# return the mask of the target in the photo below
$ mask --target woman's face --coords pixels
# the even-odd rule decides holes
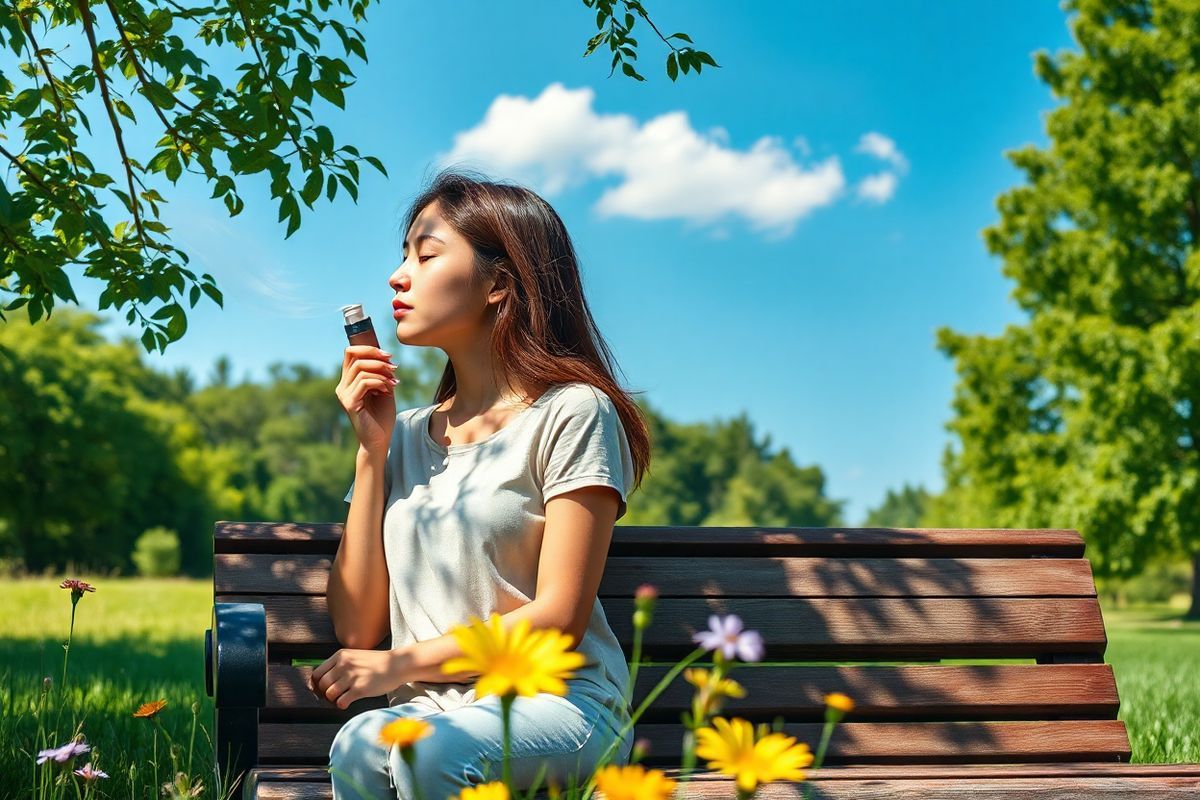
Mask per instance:
[[[436,201],[423,208],[403,241],[403,262],[388,279],[393,292],[393,317],[396,323],[398,340],[403,344],[452,348],[457,344],[474,342],[487,321],[488,305],[497,303],[504,295],[503,291],[489,293],[475,278],[474,253],[470,243],[441,218]],[[394,310],[397,301],[411,305],[411,309],[397,317]]]

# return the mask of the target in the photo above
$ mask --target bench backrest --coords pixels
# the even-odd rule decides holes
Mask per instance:
[[[653,583],[659,592],[653,624],[643,638],[643,662],[634,691],[635,707],[673,663],[695,648],[690,634],[706,626],[709,614],[735,613],[765,638],[765,661],[736,667],[732,676],[747,688],[746,698],[727,700],[723,714],[769,723],[782,716],[786,731],[817,748],[826,693],[843,692],[857,704],[832,738],[826,764],[1129,761],[1130,748],[1111,667],[1102,662],[1107,638],[1082,538],[1074,530],[616,527],[599,596],[610,624],[631,658],[633,594],[640,583]],[[216,602],[256,602],[266,607],[269,669],[267,705],[260,715],[258,760],[263,764],[323,764],[336,729],[351,715],[384,704],[378,697],[341,711],[313,697],[303,684],[309,667],[292,665],[294,659],[323,659],[338,649],[322,593],[343,525],[217,522],[215,534],[214,592]],[[652,742],[648,764],[678,764],[681,743],[680,712],[688,707],[693,687],[679,677],[640,721],[636,733]]]

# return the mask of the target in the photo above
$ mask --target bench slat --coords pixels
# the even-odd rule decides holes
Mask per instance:
[[[938,722],[915,723],[849,722],[837,726],[827,752],[827,763],[978,763],[1108,761],[1129,760],[1130,746],[1124,723],[1118,720],[1088,720],[1084,721]],[[310,763],[326,759],[339,723],[296,725],[269,723],[259,725],[259,752],[262,763]],[[651,748],[646,764],[679,763],[682,733],[679,724],[646,724],[636,726],[635,735],[649,739]],[[820,723],[787,723],[782,730],[815,748],[822,732]]]
[[[1119,703],[1112,668],[1106,664],[1080,665],[929,665],[902,667],[794,667],[740,666],[732,675],[748,692],[745,698],[727,698],[723,712],[769,722],[776,713],[792,721],[823,720],[825,693],[842,692],[855,700],[854,720],[891,719],[917,720],[938,719],[976,720],[1082,718],[1116,719]],[[266,712],[276,723],[287,719],[337,721],[353,716],[310,693],[306,681],[312,667],[270,666]],[[654,702],[641,721],[676,722],[691,702],[695,689],[679,675]],[[635,708],[670,669],[665,665],[640,668],[632,702]],[[368,707],[384,705],[380,697]]]
[[[964,597],[987,596],[1096,596],[1092,567],[1086,559],[915,559],[778,557],[760,558],[704,556],[643,558],[611,555],[607,561],[599,593],[601,598],[631,596],[642,582],[654,583],[661,596],[857,597],[883,596]],[[217,593],[324,594],[332,556],[316,554],[289,555],[246,553],[216,554],[214,580]]]
[[[749,628],[762,632],[766,645],[766,658],[772,661],[795,659],[818,660],[878,659],[892,661],[949,658],[1019,658],[1061,653],[1080,654],[1100,661],[1107,644],[1099,606],[1095,598],[978,598],[734,599],[720,600],[663,598],[657,603],[652,626],[644,633],[644,660],[678,660],[692,650],[691,634],[706,623],[711,613],[737,613]],[[268,637],[275,660],[311,653],[315,658],[338,649],[323,596],[234,595],[216,595],[221,602],[261,602],[267,610]],[[614,598],[603,602],[609,624],[627,651],[632,637],[632,599]]]
[[[823,800],[1013,800],[1035,796],[1042,800],[1077,800],[1099,796],[1109,800],[1147,800],[1154,798],[1190,800],[1200,794],[1200,765],[1082,763],[1039,765],[1020,764],[999,766],[965,765],[827,767],[807,772],[807,783],[813,784],[814,796]],[[275,767],[255,770],[252,781],[258,788],[257,797],[271,800],[332,799],[328,773],[324,769]],[[725,798],[734,797],[733,778],[716,773],[703,772],[693,775],[679,793],[686,798]],[[802,800],[802,784],[777,783],[761,786],[756,796],[773,800]],[[678,780],[679,770],[667,769],[667,775]],[[537,794],[539,800],[548,796],[544,787]]]
[[[641,526],[617,525],[614,530],[610,555],[654,555],[805,556],[878,557],[893,556],[958,558],[1033,557],[1082,558],[1085,544],[1079,533],[1071,529],[953,529],[753,527]],[[215,552],[306,553],[333,554],[343,529],[342,523],[297,523],[217,521],[214,528]]]

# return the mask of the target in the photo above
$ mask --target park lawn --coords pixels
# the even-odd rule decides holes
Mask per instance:
[[[167,779],[169,762],[160,736],[156,769],[153,725],[130,715],[140,703],[164,697],[168,703],[160,718],[166,732],[186,748],[192,722],[192,703],[198,703],[200,725],[211,729],[212,706],[204,691],[203,633],[210,623],[212,582],[205,580],[155,580],[92,578],[99,591],[84,595],[78,607],[75,636],[70,655],[70,683],[76,708],[83,709],[83,731],[98,750],[98,765],[112,776],[105,786],[107,796],[131,797],[130,764],[138,767],[131,786],[146,789]],[[1103,610],[1110,640],[1105,660],[1113,664],[1122,701],[1120,717],[1129,726],[1135,762],[1200,762],[1200,683],[1194,666],[1200,662],[1200,622],[1183,622],[1179,605],[1119,611]],[[0,580],[0,605],[7,613],[0,618],[0,787],[30,786],[36,729],[29,714],[44,676],[61,680],[62,650],[70,619],[70,594],[50,578]],[[197,732],[192,773],[208,777],[207,735],[203,728]]]

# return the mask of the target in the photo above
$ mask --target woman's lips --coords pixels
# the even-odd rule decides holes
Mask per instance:
[[[412,310],[410,307],[402,306],[398,306],[394,308],[393,315],[395,319],[398,319],[405,315]]]

